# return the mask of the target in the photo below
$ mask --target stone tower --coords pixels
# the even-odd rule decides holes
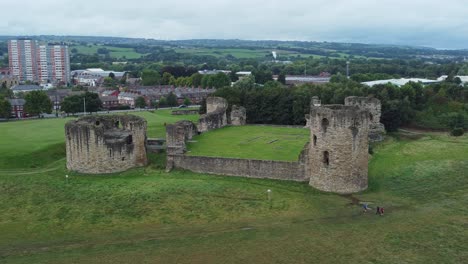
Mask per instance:
[[[368,110],[362,109],[355,106],[333,105],[322,105],[316,106],[312,102],[311,106],[310,117],[311,140],[309,154],[310,179],[309,184],[314,187],[323,191],[341,193],[351,193],[361,191],[366,189],[368,184],[368,140],[369,114]]]
[[[220,128],[226,126],[228,123],[226,111],[228,108],[228,103],[224,98],[220,97],[208,97],[206,100],[206,110],[207,110],[206,114],[202,115],[199,120],[197,128],[199,132],[206,132],[211,130]]]
[[[382,141],[384,139],[385,129],[384,124],[380,123],[381,113],[381,102],[377,98],[365,97],[350,96],[350,97],[345,98],[345,106],[356,106],[362,109],[367,109],[369,112],[369,140],[374,142],[378,141]]]
[[[147,125],[145,119],[131,115],[110,115],[108,116],[87,116],[69,122],[65,125],[66,139],[67,168],[73,171],[92,174],[111,173],[123,171],[134,167],[147,165],[146,148],[146,131]]]

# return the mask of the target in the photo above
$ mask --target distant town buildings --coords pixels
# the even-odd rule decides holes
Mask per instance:
[[[109,71],[104,70],[99,68],[87,68],[89,69],[76,70],[72,71],[71,74],[74,84],[78,85],[89,86],[96,86],[101,83],[102,83],[105,77],[108,77],[113,74],[114,78],[119,79],[121,79],[125,74],[125,72]]]
[[[24,40],[8,40],[8,47],[10,74],[18,78],[20,82],[28,81],[42,83],[51,83],[64,85],[70,83],[70,60],[68,46],[62,45],[55,45],[51,44],[45,45],[39,45],[37,41],[26,39]]]
[[[458,78],[460,79],[462,83],[468,83],[468,76],[464,76],[458,75],[456,76],[454,76],[454,78]],[[440,81],[445,81],[448,77],[448,75],[443,75],[436,80]]]
[[[321,84],[330,82],[330,80],[331,74],[327,72],[323,72],[316,76],[308,75],[300,75],[302,76],[294,75],[289,75],[285,76],[286,85],[298,85],[310,83],[311,84]]]
[[[198,71],[199,74],[206,75],[213,75],[219,73],[229,74],[232,72],[228,70],[202,70]]]
[[[421,83],[425,85],[427,84],[431,84],[435,83],[440,82],[440,80],[436,80],[417,78],[402,78],[398,79],[378,80],[366,82],[362,82],[362,84],[369,86],[371,86],[383,84],[387,84],[389,83],[400,87],[410,82]]]
[[[37,85],[16,85],[12,87],[11,86],[11,91],[12,90],[14,94],[21,93],[19,92],[25,93],[33,91],[38,91],[43,90],[43,88]]]

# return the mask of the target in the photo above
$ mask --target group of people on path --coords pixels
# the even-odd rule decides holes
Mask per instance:
[[[382,216],[384,215],[384,207],[381,207],[377,206],[376,210],[376,214],[380,214],[378,215]],[[371,209],[369,208],[367,203],[363,203],[362,208],[363,206],[363,212],[366,213]]]

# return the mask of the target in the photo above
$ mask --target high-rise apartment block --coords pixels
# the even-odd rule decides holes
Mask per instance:
[[[68,46],[60,45],[39,45],[37,41],[33,40],[10,40],[8,43],[9,63],[11,74],[18,77],[20,81],[28,81],[44,83],[66,84],[70,82],[70,62]]]

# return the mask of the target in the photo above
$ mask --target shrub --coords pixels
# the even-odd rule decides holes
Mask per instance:
[[[451,135],[454,136],[459,137],[457,136],[462,136],[464,133],[464,129],[462,128],[455,128],[451,131]]]

